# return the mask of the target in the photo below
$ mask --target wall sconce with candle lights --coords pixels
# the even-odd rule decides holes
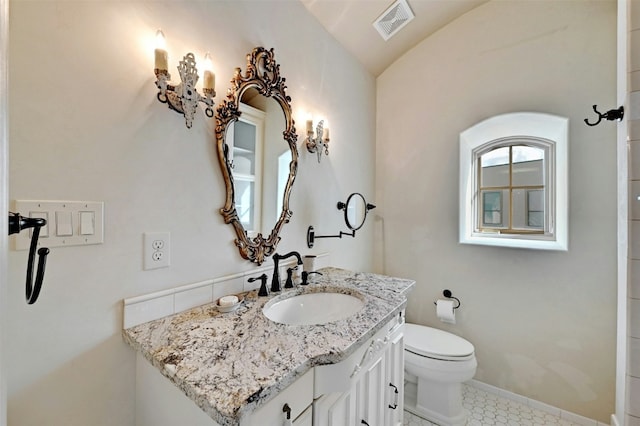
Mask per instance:
[[[324,126],[324,120],[320,120],[316,127],[315,136],[314,138],[313,124],[313,120],[307,118],[306,125],[307,137],[305,141],[307,149],[309,153],[316,153],[319,164],[320,163],[323,150],[326,156],[329,156],[328,145],[330,140],[329,135],[329,128]]]
[[[179,63],[178,68],[181,82],[177,84],[170,81],[171,77],[168,71],[168,55],[165,45],[165,38],[162,31],[158,30],[156,34],[155,63],[156,86],[159,90],[157,98],[160,102],[168,104],[169,108],[184,115],[187,128],[191,128],[194,116],[200,101],[206,105],[205,113],[207,117],[211,118],[215,115],[213,110],[215,94],[215,75],[212,70],[211,55],[207,52],[204,59],[204,67],[203,96],[198,93],[195,87],[199,77],[197,73],[195,57],[193,53],[187,53]]]

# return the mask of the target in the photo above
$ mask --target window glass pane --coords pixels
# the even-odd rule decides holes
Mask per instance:
[[[508,191],[482,191],[481,197],[482,201],[481,222],[481,227],[486,228],[506,228],[508,225],[508,212],[507,205],[504,200],[508,193]]]
[[[544,150],[540,148],[523,145],[514,145],[512,154],[514,163],[525,162],[540,160],[544,159]]]
[[[524,146],[512,146],[513,153],[512,180],[513,186],[535,186],[544,185],[544,150],[539,148]]]
[[[527,226],[537,229],[544,229],[544,190],[529,190],[527,193]]]
[[[509,147],[502,147],[484,154],[479,158],[482,166],[481,171],[481,187],[501,187],[509,185]]]
[[[522,230],[526,229],[526,190],[522,189],[514,189],[512,192],[512,199],[511,197],[513,215],[512,222],[512,228]]]
[[[482,155],[482,167],[509,164],[509,147],[502,147],[500,148],[494,149]]]
[[[528,219],[528,226],[532,228],[541,229],[543,229],[544,223],[544,212],[539,211],[533,212],[535,211],[531,211],[527,214],[529,214]]]
[[[531,230],[543,230],[545,217],[544,206],[544,190],[514,189],[512,193],[512,202],[513,220],[512,225],[513,229],[533,231]]]

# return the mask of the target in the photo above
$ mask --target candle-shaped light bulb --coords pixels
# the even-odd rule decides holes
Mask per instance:
[[[329,129],[328,127],[324,127],[323,130],[323,138],[324,140],[328,140],[330,139],[329,134]]]
[[[312,133],[313,131],[313,123],[312,116],[309,114],[308,113],[306,120],[306,129],[307,133]]]
[[[164,34],[161,29],[158,29],[156,33],[155,63],[155,69],[167,71],[168,69],[168,55],[166,49],[166,43]]]
[[[208,89],[215,90],[215,75],[213,72],[213,67],[211,57],[209,52],[206,52],[204,59],[204,78],[203,85],[204,89]]]

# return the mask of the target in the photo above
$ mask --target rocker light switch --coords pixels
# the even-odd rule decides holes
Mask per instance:
[[[95,235],[95,213],[91,211],[80,211],[79,213],[80,231],[80,235]]]
[[[56,225],[56,236],[72,236],[73,234],[72,219],[72,215],[70,211],[55,211]]]

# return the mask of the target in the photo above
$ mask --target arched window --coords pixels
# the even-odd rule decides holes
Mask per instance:
[[[557,250],[567,250],[567,146],[568,119],[560,117],[536,113],[515,113],[497,116],[481,122],[460,134],[460,243]]]

